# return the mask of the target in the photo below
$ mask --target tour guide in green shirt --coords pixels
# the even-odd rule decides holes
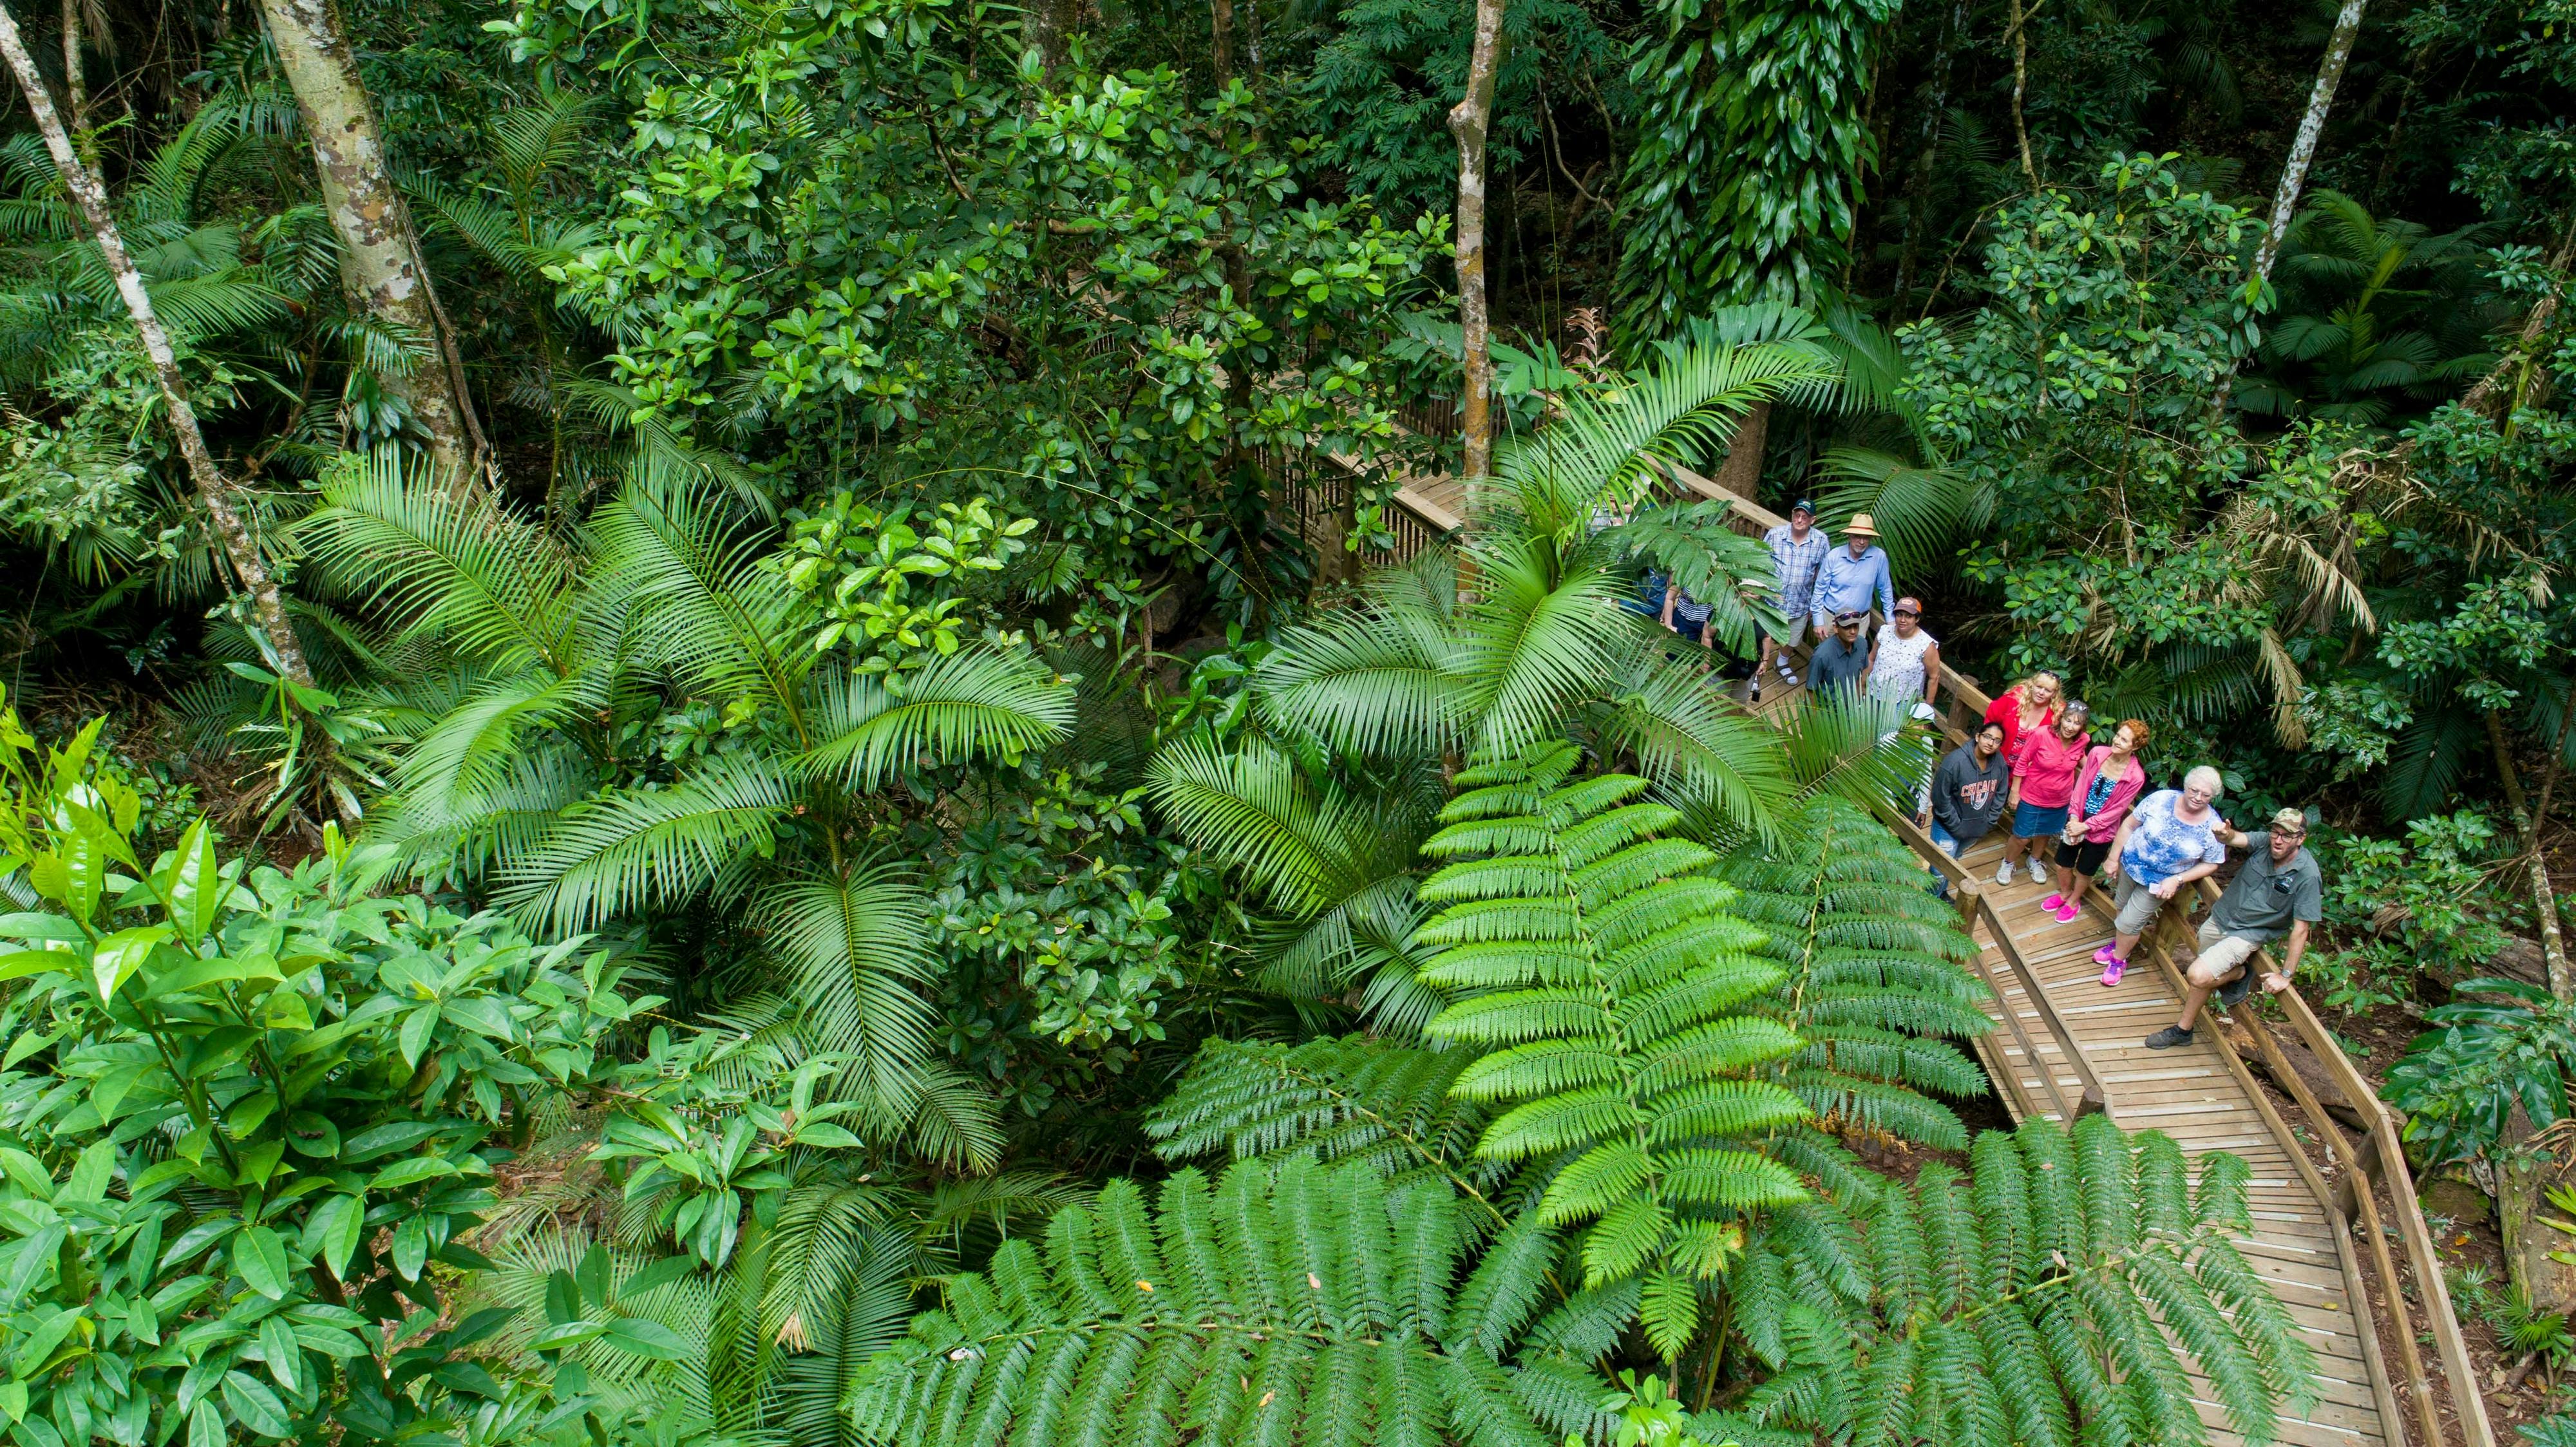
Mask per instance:
[[[2249,961],[2260,946],[2288,936],[2277,968],[2262,975],[2263,988],[2272,994],[2287,990],[2322,911],[2322,875],[2315,858],[2303,847],[2307,821],[2298,810],[2284,809],[2274,816],[2269,832],[2237,833],[2222,822],[2217,832],[2229,847],[2247,852],[2248,858],[2198,929],[2198,953],[2187,974],[2189,988],[2179,1019],[2143,1042],[2150,1048],[2163,1049],[2191,1042],[2197,1015],[2214,989],[2220,992],[2222,1007],[2231,1007],[2250,990]]]

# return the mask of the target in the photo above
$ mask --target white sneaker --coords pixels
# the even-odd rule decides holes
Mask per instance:
[[[1995,879],[1995,883],[1999,885],[2009,885],[2013,878],[2013,863],[2007,859],[1999,865]]]
[[[2048,871],[2035,855],[2028,859],[2028,877],[2033,884],[2045,884],[2048,879]]]

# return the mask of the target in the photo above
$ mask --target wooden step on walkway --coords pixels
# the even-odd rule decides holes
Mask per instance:
[[[2177,1018],[2181,1000],[2143,949],[2116,986],[2105,988],[2091,953],[2111,936],[2102,898],[2089,899],[2086,913],[2063,925],[2039,908],[2051,886],[2031,883],[2025,864],[2008,885],[1994,883],[2002,842],[1992,836],[1961,857],[2105,1088],[2113,1120],[2128,1130],[2163,1130],[2193,1159],[2212,1151],[2234,1152],[2252,1166],[2253,1234],[2239,1242],[2249,1264],[2290,1310],[2319,1362],[2318,1403],[2305,1417],[2282,1420],[2279,1441],[2298,1447],[2404,1447],[2352,1249],[2304,1159],[2294,1161],[2273,1117],[2221,1055],[2205,1022],[2193,1043],[2161,1051],[2145,1048],[2144,1039]],[[2001,1026],[2005,1010],[2016,1012],[2041,1058],[2032,1062],[2008,1030],[1998,1028],[1979,1044],[1991,1067],[2012,1073],[2026,1099],[2046,1099],[2040,1073],[2054,1068],[2070,1091],[2077,1083],[2030,1001],[1981,925],[1985,970],[2000,992],[1987,1008]],[[2232,1447],[2244,1440],[2232,1430],[2204,1383],[2198,1406],[2214,1443]]]

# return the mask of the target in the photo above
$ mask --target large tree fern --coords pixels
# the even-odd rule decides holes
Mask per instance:
[[[1485,1052],[1459,1075],[1457,1093],[1504,1108],[1478,1145],[1489,1160],[1554,1162],[1536,1216],[1554,1226],[1591,1222],[1580,1247],[1585,1285],[1595,1288],[1634,1277],[1643,1283],[1645,1328],[1660,1353],[1675,1357],[1698,1330],[1702,1283],[1717,1277],[1740,1245],[1746,1213],[1806,1198],[1798,1175],[1756,1149],[1773,1134],[1810,1117],[1799,1096],[1763,1076],[1803,1048],[1795,1033],[1762,1013],[1734,1013],[1780,983],[1783,972],[1757,954],[1764,936],[1730,911],[1736,892],[1710,872],[1715,856],[1700,844],[1663,835],[1680,817],[1669,805],[1641,800],[1647,781],[1630,775],[1574,776],[1580,752],[1560,744],[1511,761],[1467,770],[1425,853],[1454,861],[1424,882],[1420,898],[1442,911],[1423,928],[1421,942],[1439,950],[1423,977],[1459,998],[1427,1027],[1429,1038]]]
[[[1778,963],[1784,977],[1758,1006],[1801,1036],[1804,1048],[1784,1063],[1777,1078],[1834,1128],[1895,1136],[1940,1149],[1966,1149],[1968,1133],[1953,1110],[1929,1096],[1969,1097],[1986,1091],[1982,1071],[1951,1039],[1981,1036],[1992,1024],[1982,1007],[1991,992],[1967,967],[1977,945],[1956,927],[1956,915],[1924,890],[1922,864],[1889,830],[1843,798],[1815,798],[1783,822],[1775,842],[1747,845],[1727,858],[1721,873],[1742,892],[1733,908],[1768,932],[1760,953]]]
[[[1854,1215],[1821,1203],[1779,1215],[1758,1232],[1732,1278],[1738,1330],[1775,1375],[1748,1395],[1739,1417],[1715,1425],[1755,1442],[1787,1428],[1793,1441],[1938,1442],[1947,1447],[2180,1447],[2208,1440],[2194,1400],[2213,1400],[2246,1441],[2270,1441],[2283,1403],[2303,1412],[2313,1399],[2316,1364],[2287,1312],[2233,1245],[2250,1227],[2246,1163],[2225,1153],[2205,1157],[2194,1182],[2178,1145],[2158,1132],[2129,1137],[2100,1116],[2067,1130],[2044,1120],[1978,1137],[1969,1176],[1938,1165]]]
[[[859,1372],[848,1400],[859,1440],[905,1447],[1165,1447],[1177,1443],[1305,1443],[1325,1447],[1549,1447],[1569,1432],[1597,1436],[1604,1383],[1574,1356],[1543,1349],[1506,1359],[1536,1307],[1552,1253],[1547,1233],[1525,1223],[1469,1263],[1461,1203],[1437,1182],[1392,1187],[1365,1165],[1327,1168],[1300,1158],[1272,1167],[1245,1162],[1214,1182],[1190,1169],[1164,1183],[1152,1208],[1135,1182],[1112,1182],[1093,1206],[1058,1213],[1040,1246],[1023,1237],[1004,1243],[987,1270],[950,1279],[943,1308],[916,1316],[907,1335]]]
[[[1448,1180],[1477,1200],[1487,1199],[1502,1174],[1494,1162],[1477,1162],[1473,1153],[1492,1112],[1452,1092],[1459,1075],[1475,1058],[1470,1051],[1408,1048],[1355,1035],[1345,1039],[1319,1039],[1295,1046],[1217,1039],[1204,1043],[1178,1087],[1149,1114],[1145,1130],[1165,1159],[1182,1161],[1220,1153],[1237,1160],[1307,1155],[1329,1162],[1362,1162],[1394,1181],[1426,1176]]]

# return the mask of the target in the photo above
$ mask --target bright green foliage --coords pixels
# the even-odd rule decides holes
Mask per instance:
[[[1624,330],[1649,338],[1670,335],[1709,307],[1758,300],[1809,301],[1839,264],[1858,217],[1863,176],[1876,164],[1876,146],[1864,115],[1878,26],[1898,8],[1888,0],[1766,0],[1753,4],[1711,4],[1704,0],[1669,0],[1660,7],[1663,37],[1640,51],[1630,76],[1645,114],[1644,135],[1628,159],[1626,202],[1632,210],[1621,265]]]
[[[1776,1076],[1832,1127],[1897,1136],[1939,1149],[1966,1149],[1968,1135],[1953,1111],[1925,1093],[1962,1097],[1985,1093],[1983,1071],[1950,1040],[1982,1035],[1992,1024],[1981,1005],[1991,992],[1967,967],[1978,946],[1956,927],[1956,914],[1925,891],[1920,859],[1856,804],[1827,795],[1785,819],[1774,842],[1748,844],[1728,857],[1720,873],[1741,892],[1732,909],[1768,932],[1758,952],[1780,963],[1784,976],[1762,1005],[1805,1043]]]
[[[2576,1008],[2539,988],[2499,977],[2463,980],[2453,987],[2456,1000],[2427,1012],[2428,1026],[2387,1075],[2387,1100],[2407,1115],[2406,1138],[2421,1151],[2428,1168],[2498,1153],[2516,1113],[2526,1114],[2532,1127],[2551,1126],[2567,1113],[2567,1081],[2576,1077]]]
[[[999,518],[986,498],[940,504],[935,514],[922,518],[927,534],[911,526],[909,505],[880,512],[842,491],[809,514],[795,509],[787,546],[773,557],[792,589],[819,600],[825,621],[811,645],[823,653],[846,641],[862,674],[890,674],[958,651],[961,631],[972,619],[959,616],[970,600],[959,589],[976,575],[997,573],[1029,545],[1020,540],[1038,525],[1034,518]],[[916,599],[916,585],[929,596]]]
[[[2098,1115],[2068,1131],[2043,1120],[1977,1139],[1969,1176],[1936,1164],[1857,1214],[1816,1205],[1780,1215],[1758,1232],[1731,1279],[1743,1338],[1775,1372],[1743,1404],[1744,1422],[1853,1442],[1932,1441],[1951,1447],[2183,1446],[2209,1440],[2192,1400],[2214,1398],[2247,1441],[2269,1441],[2284,1403],[2302,1413],[2314,1398],[2316,1363],[2286,1310],[2233,1244],[2252,1227],[2246,1195],[2249,1167],[2223,1152],[2204,1157],[2195,1183],[2178,1146],[2159,1132],[2129,1137]],[[2198,1384],[2164,1343],[2167,1330],[2191,1356]]]
[[[1548,1447],[1565,1431],[1598,1431],[1604,1384],[1578,1361],[1546,1352],[1504,1362],[1536,1302],[1550,1255],[1546,1233],[1520,1226],[1467,1270],[1464,1207],[1433,1182],[1393,1187],[1362,1165],[1331,1169],[1297,1158],[1278,1165],[1238,1164],[1213,1185],[1195,1169],[1174,1174],[1150,1210],[1142,1187],[1112,1181],[1093,1208],[1058,1213],[1040,1245],[1021,1237],[1005,1243],[987,1270],[950,1279],[944,1308],[916,1316],[908,1336],[863,1370],[850,1397],[861,1441],[907,1447],[997,1447],[1006,1441],[1064,1447],[1166,1447],[1175,1441]]]
[[[1553,1226],[1593,1221],[1580,1250],[1588,1287],[1645,1276],[1647,1333],[1664,1356],[1676,1356],[1698,1328],[1698,1282],[1718,1277],[1741,1244],[1746,1213],[1807,1198],[1795,1174],[1758,1152],[1768,1134],[1810,1118],[1799,1096],[1761,1076],[1802,1049],[1800,1038],[1770,1017],[1732,1012],[1781,982],[1783,972],[1755,954],[1764,936],[1730,911],[1736,892],[1709,872],[1715,856],[1701,844],[1666,835],[1680,817],[1672,806],[1638,800],[1647,783],[1631,775],[1578,776],[1579,750],[1560,744],[1509,762],[1468,769],[1425,853],[1452,862],[1423,883],[1421,899],[1441,911],[1421,930],[1421,944],[1437,950],[1423,976],[1458,999],[1427,1028],[1429,1038],[1486,1052],[1460,1075],[1455,1093],[1508,1108],[1484,1131],[1478,1154],[1493,1160],[1554,1162],[1536,1218]]]
[[[0,1015],[9,1046],[0,1102],[0,1408],[29,1447],[93,1441],[313,1440],[334,1427],[352,1441],[411,1439],[481,1411],[531,1441],[583,1435],[579,1406],[532,1426],[544,1392],[452,1357],[501,1324],[481,1315],[420,1339],[442,1310],[431,1265],[477,1266],[461,1239],[494,1203],[492,1163],[508,1157],[495,1132],[521,1130],[542,1101],[601,1079],[603,1037],[660,997],[621,998],[616,964],[575,938],[541,949],[492,914],[463,918],[421,900],[366,897],[394,863],[385,851],[350,850],[329,832],[324,853],[289,873],[222,858],[202,821],[154,860],[137,853],[138,794],[93,757],[98,723],[39,761],[13,710],[0,714],[0,868],[30,885],[33,909],[0,917],[0,933],[21,947],[0,961],[0,975],[19,981]]]
[[[1343,1039],[1318,1039],[1294,1046],[1220,1039],[1207,1042],[1177,1087],[1150,1115],[1145,1130],[1165,1159],[1179,1161],[1223,1152],[1238,1160],[1304,1154],[1327,1162],[1362,1161],[1395,1182],[1430,1175],[1480,1195],[1491,1190],[1499,1174],[1490,1163],[1480,1168],[1471,1156],[1492,1112],[1453,1093],[1459,1074],[1476,1058],[1466,1050],[1435,1051],[1395,1046],[1356,1035]]]

